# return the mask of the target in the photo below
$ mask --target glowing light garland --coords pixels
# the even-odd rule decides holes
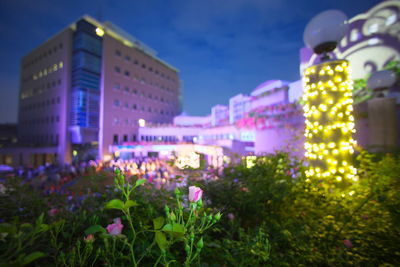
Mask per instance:
[[[303,107],[306,127],[305,132],[306,141],[304,146],[306,151],[305,155],[310,165],[306,173],[307,177],[314,177],[321,178],[334,177],[338,183],[348,180],[357,181],[357,170],[353,167],[351,158],[354,151],[353,146],[356,142],[352,137],[352,133],[355,133],[355,124],[353,115],[352,82],[349,77],[350,71],[348,62],[344,60],[337,60],[319,64],[306,69],[303,81],[304,85],[304,92],[303,99],[306,103]]]

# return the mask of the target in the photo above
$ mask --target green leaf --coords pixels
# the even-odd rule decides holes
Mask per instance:
[[[85,234],[87,235],[97,233],[97,232],[106,233],[106,229],[105,229],[100,225],[94,225],[92,226],[91,226],[85,230]]]
[[[170,234],[172,234],[176,237],[182,237],[184,233],[185,229],[183,225],[178,223],[173,223],[171,224],[166,224],[162,229],[162,231],[166,232]]]
[[[105,206],[106,209],[115,209],[124,210],[124,204],[121,200],[117,199],[112,199],[114,200],[110,200]]]
[[[16,226],[8,223],[1,223],[0,226],[0,233],[3,233],[14,234],[18,231],[17,230]]]
[[[129,200],[127,200],[124,205],[125,207],[125,209],[130,209],[128,208],[136,206],[140,205],[135,201]]]
[[[23,229],[24,229],[28,230],[33,228],[33,226],[29,223],[24,223],[22,224],[21,224],[20,228]]]
[[[40,258],[45,256],[45,254],[41,252],[37,251],[35,252],[34,252],[25,257],[24,258],[22,262],[22,265],[26,265]]]
[[[42,231],[47,231],[49,228],[50,227],[46,224],[42,224],[39,226],[39,230]]]
[[[160,228],[164,225],[165,219],[163,217],[159,217],[155,219],[153,219],[153,221],[154,229],[157,230],[162,229]]]
[[[168,243],[167,245],[167,240],[165,234],[161,232],[157,231],[155,234],[155,238],[156,242],[160,249],[160,250],[165,251],[167,247]]]
[[[41,215],[37,218],[36,223],[36,225],[39,225],[43,223],[44,214],[42,212]]]
[[[140,179],[136,181],[135,186],[136,187],[137,187],[143,184],[148,180],[145,179]]]

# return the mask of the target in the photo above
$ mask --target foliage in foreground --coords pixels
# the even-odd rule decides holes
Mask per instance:
[[[127,182],[119,173],[115,177],[116,186],[100,193],[94,193],[72,199],[60,196],[43,196],[14,180],[7,183],[0,197],[0,219],[4,220],[0,225],[0,265],[11,266],[22,266],[28,264],[39,266],[125,266],[152,266],[156,264],[169,266],[276,266],[400,266],[400,246],[398,241],[400,234],[400,157],[393,155],[375,156],[362,151],[356,160],[360,181],[345,189],[331,188],[329,179],[305,181],[303,162],[293,160],[283,153],[258,158],[252,168],[241,165],[226,168],[219,179],[211,181],[191,182],[204,189],[203,201],[195,201],[183,191],[170,192],[155,189],[149,184],[140,181]],[[224,213],[222,217],[217,211]]]
[[[206,198],[210,199],[213,206],[227,214],[218,228],[223,232],[228,233],[230,238],[217,238],[217,251],[208,255],[227,255],[226,259],[220,256],[210,259],[214,261],[234,263],[236,259],[241,259],[241,254],[232,240],[242,240],[244,246],[248,241],[240,235],[244,232],[254,235],[260,231],[267,234],[271,248],[270,258],[265,262],[254,262],[257,255],[262,255],[266,250],[249,249],[247,256],[255,252],[250,264],[246,263],[242,266],[269,264],[273,266],[382,266],[400,266],[400,245],[398,241],[400,236],[400,158],[392,155],[386,155],[380,159],[363,151],[356,159],[360,176],[359,182],[346,189],[336,189],[330,185],[330,179],[307,182],[303,171],[302,162],[292,163],[285,153],[263,158],[258,158],[254,167],[248,169],[244,165],[225,170],[224,178],[204,186]],[[229,222],[229,217],[235,218]]]

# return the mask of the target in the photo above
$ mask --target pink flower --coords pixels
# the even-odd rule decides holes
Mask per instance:
[[[84,238],[84,241],[88,243],[92,243],[94,240],[94,236],[91,234],[90,234]]]
[[[52,217],[59,213],[59,210],[55,208],[53,208],[48,211],[48,215]]]
[[[233,221],[235,217],[233,213],[228,213],[228,215],[227,215],[229,219],[229,220]]]
[[[348,239],[344,240],[343,239],[343,244],[348,248],[352,248],[353,246],[352,242]]]
[[[115,218],[114,221],[114,223],[107,226],[106,228],[109,234],[112,235],[117,235],[121,234],[122,230],[124,226],[121,223],[121,219],[119,218]]]
[[[190,186],[189,189],[189,201],[192,202],[196,202],[200,200],[202,196],[203,192],[204,191],[200,188],[195,186]]]

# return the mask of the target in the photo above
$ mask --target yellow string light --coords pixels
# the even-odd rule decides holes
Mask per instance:
[[[310,165],[306,173],[307,177],[328,177],[334,174],[334,179],[338,182],[342,182],[346,179],[353,181],[357,181],[357,170],[352,165],[351,155],[354,151],[353,146],[356,143],[351,134],[355,132],[354,116],[353,115],[352,82],[349,78],[350,69],[346,60],[338,60],[323,63],[306,69],[303,81],[305,90],[303,98],[306,104],[303,106],[306,127],[305,132],[306,141],[304,147],[306,151],[305,155],[308,159]]]

